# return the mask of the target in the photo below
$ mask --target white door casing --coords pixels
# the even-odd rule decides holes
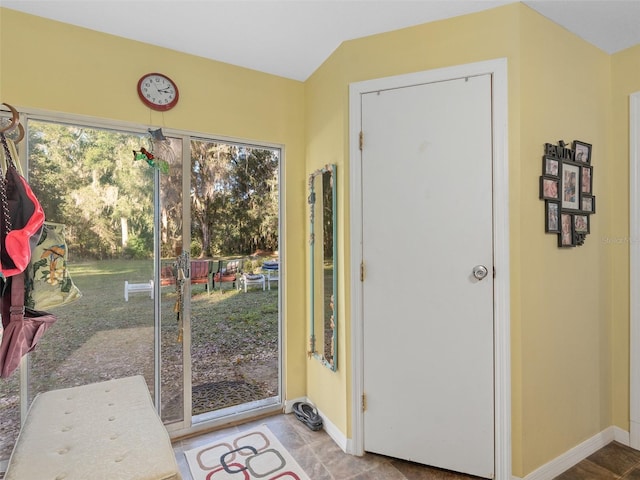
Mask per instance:
[[[630,218],[630,318],[630,414],[629,437],[631,447],[640,450],[640,317],[640,181],[640,92],[630,95],[630,170],[630,204],[629,208]]]
[[[360,107],[362,94],[376,91],[487,74],[491,76],[493,124],[492,143],[494,166],[493,173],[493,211],[494,263],[496,270],[494,285],[495,328],[493,343],[495,362],[493,367],[495,422],[493,426],[495,442],[495,478],[506,479],[511,477],[510,388],[509,330],[509,268],[508,179],[506,147],[507,115],[506,60],[500,59],[472,64],[351,84],[350,90],[350,126],[351,165],[350,174],[352,302],[352,360],[353,364],[352,387],[352,437],[349,447],[351,453],[360,454],[364,453],[364,416],[361,406],[364,382],[363,315],[363,289],[358,274],[363,251],[362,204],[362,167],[359,146],[359,134],[362,117]],[[398,408],[411,408],[411,406],[398,406]],[[416,398],[416,407],[420,404]]]

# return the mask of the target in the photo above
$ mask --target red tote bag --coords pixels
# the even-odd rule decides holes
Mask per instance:
[[[12,276],[24,271],[30,262],[32,252],[40,238],[45,218],[44,212],[37,198],[24,178],[18,170],[13,158],[15,151],[13,144],[0,132],[0,141],[3,147],[7,170],[4,179],[0,178],[0,273],[6,277]]]

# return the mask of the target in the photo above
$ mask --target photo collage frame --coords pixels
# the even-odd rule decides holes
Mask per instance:
[[[540,178],[540,199],[545,200],[545,233],[558,234],[558,247],[565,248],[583,245],[587,236],[590,232],[591,215],[595,214],[596,198],[593,192],[593,167],[591,163],[592,151],[592,144],[575,140],[570,149],[562,140],[556,145],[545,143],[545,151],[542,160],[542,174]]]

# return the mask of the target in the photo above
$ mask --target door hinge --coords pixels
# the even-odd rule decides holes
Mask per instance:
[[[361,262],[360,269],[360,281],[363,282],[364,280],[365,275],[365,271],[364,262]]]
[[[496,276],[496,270],[494,266],[493,268],[493,276],[494,280]]]
[[[366,395],[364,394],[363,393],[361,401],[362,409],[363,412],[366,411]]]
[[[363,149],[364,136],[362,131],[360,131],[359,134],[359,150],[362,151]]]

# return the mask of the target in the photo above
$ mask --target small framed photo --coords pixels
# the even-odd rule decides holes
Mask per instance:
[[[562,209],[578,211],[580,206],[579,204],[580,182],[580,166],[576,164],[567,162],[563,162],[561,188],[561,193]]]
[[[586,194],[592,194],[592,166],[581,166],[581,193]]]
[[[595,196],[589,195],[583,195],[585,194],[581,195],[581,211],[589,213],[595,213]]]
[[[544,203],[546,204],[545,221],[545,233],[560,233],[560,226],[559,222],[560,214],[560,202],[552,201],[548,200]]]
[[[560,222],[561,230],[558,236],[558,247],[571,247],[575,246],[575,240],[573,228],[573,215],[566,213],[561,213],[560,218]]]
[[[547,200],[560,200],[559,193],[559,179],[557,178],[541,176],[540,179],[540,198]]]
[[[574,222],[574,232],[577,234],[586,234],[590,233],[589,222],[589,215],[583,214],[573,214]]]
[[[587,143],[575,140],[573,143],[573,149],[575,153],[575,162],[589,164],[591,163],[591,155],[592,145]]]
[[[560,161],[559,159],[547,156],[543,156],[543,175],[546,176],[554,177],[558,178],[560,170]]]

